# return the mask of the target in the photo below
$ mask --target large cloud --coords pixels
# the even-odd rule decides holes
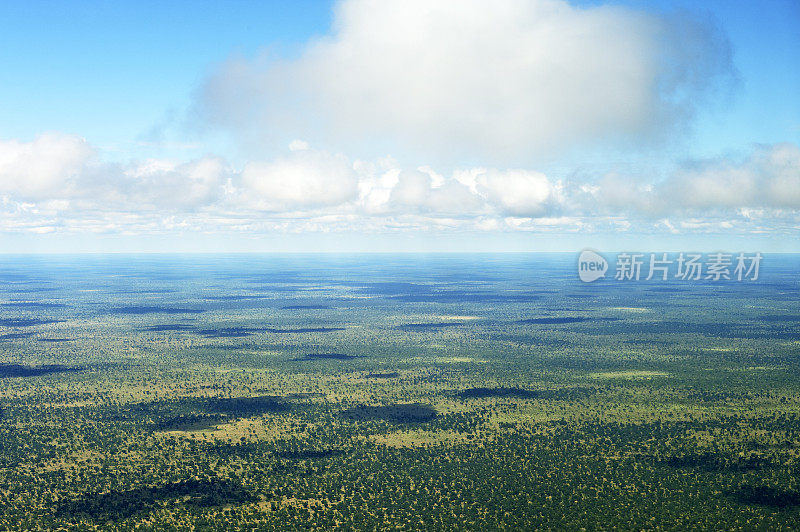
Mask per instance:
[[[298,59],[290,61],[233,58],[212,75],[202,89],[199,107],[209,121],[261,139],[286,140],[299,136],[323,145],[380,146],[422,154],[429,160],[460,161],[464,157],[502,164],[530,161],[531,156],[588,143],[653,136],[689,119],[699,96],[732,70],[727,43],[708,22],[687,17],[660,16],[613,6],[578,8],[560,0],[343,0],[337,4],[332,34],[312,42]]]

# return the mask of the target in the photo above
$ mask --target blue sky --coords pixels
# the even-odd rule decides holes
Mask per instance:
[[[179,113],[190,105],[193,92],[211,68],[235,53],[253,55],[266,46],[274,47],[282,55],[293,55],[310,38],[326,31],[330,24],[330,3],[318,0],[283,2],[230,1],[118,2],[100,1],[62,2],[54,1],[4,2],[0,8],[0,111],[2,118],[0,134],[4,138],[31,139],[43,131],[56,130],[79,134],[100,145],[127,149],[172,113]]]
[[[451,3],[348,0],[340,2],[5,2],[0,5],[0,252],[59,250],[114,251],[347,249],[570,250],[580,246],[650,249],[661,246],[800,251],[800,68],[800,4],[794,1],[567,2],[547,0]]]

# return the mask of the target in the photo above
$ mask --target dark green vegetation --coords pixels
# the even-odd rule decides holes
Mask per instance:
[[[321,359],[338,360],[349,360],[360,357],[341,353],[310,353],[297,360],[317,360]]]
[[[61,322],[62,320],[47,319],[27,318],[6,318],[4,319],[0,319],[0,326],[5,327],[31,327],[39,325],[44,325]]]
[[[29,366],[17,364],[0,364],[0,378],[17,377],[31,377],[55,373],[81,371],[83,368],[70,367],[58,364],[49,364],[37,366]]]
[[[343,331],[345,328],[335,327],[318,327],[306,328],[301,327],[297,328],[267,328],[263,331],[269,333],[283,334],[292,333],[292,334],[305,333],[321,333]]]
[[[392,378],[396,378],[400,376],[399,372],[395,372],[379,373],[373,372],[366,374],[366,378],[385,379]]]
[[[567,316],[565,317],[554,317],[532,318],[520,320],[520,323],[527,324],[541,324],[546,325],[563,324],[578,323],[586,321],[592,321],[596,320],[605,321],[615,321],[620,318],[611,318],[579,317],[571,317]]]
[[[81,498],[67,501],[58,507],[55,515],[68,519],[81,518],[100,523],[107,522],[112,523],[120,518],[128,518],[139,515],[145,515],[157,508],[169,508],[170,504],[200,508],[256,502],[258,499],[246,491],[238,484],[226,479],[208,478],[194,479],[169,483],[162,486],[113,491],[101,494],[94,494]]]
[[[800,256],[766,256],[759,282],[578,283],[572,256],[372,257],[97,257],[7,258],[0,271],[0,529],[333,529],[630,529],[795,530],[800,520]]]
[[[509,397],[515,397],[527,399],[534,398],[538,396],[540,392],[533,390],[527,390],[515,387],[496,387],[492,388],[482,387],[470,388],[459,393],[460,397],[467,398]]]
[[[405,324],[397,327],[398,330],[415,332],[420,331],[433,331],[447,327],[454,327],[462,325],[461,323],[453,322],[446,322],[444,323],[415,323]]]
[[[195,309],[177,308],[158,306],[147,306],[137,305],[135,306],[128,306],[111,309],[111,312],[115,314],[130,314],[134,315],[149,314],[191,314],[203,312],[201,309]]]
[[[437,417],[437,411],[429,405],[415,403],[410,404],[393,404],[382,406],[375,406],[359,405],[343,411],[342,416],[347,419],[352,420],[383,420],[392,423],[409,423],[426,422],[431,421]]]

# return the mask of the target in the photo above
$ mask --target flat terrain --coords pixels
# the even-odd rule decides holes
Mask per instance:
[[[571,255],[371,256],[166,256],[6,257],[0,264],[0,529],[160,529],[166,528],[297,529],[316,527],[427,529],[796,529],[800,513],[800,256],[766,255],[758,282],[578,282]]]

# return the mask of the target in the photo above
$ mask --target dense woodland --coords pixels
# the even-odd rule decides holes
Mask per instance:
[[[435,530],[476,529],[796,529],[800,519],[800,323],[795,262],[768,270],[761,284],[577,284],[568,266],[536,257],[496,260],[443,258],[409,264],[407,259],[302,261],[298,259],[213,259],[189,264],[154,258],[76,264],[68,260],[2,266],[0,304],[0,529],[308,529],[315,528]]]

